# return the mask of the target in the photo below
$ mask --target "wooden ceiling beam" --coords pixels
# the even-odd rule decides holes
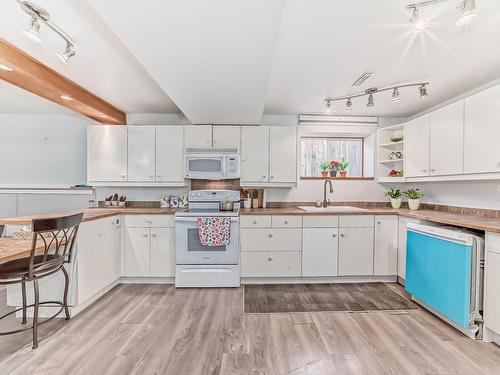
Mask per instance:
[[[19,49],[0,38],[0,63],[12,69],[12,71],[9,71],[0,69],[0,78],[10,83],[37,95],[81,114],[103,124],[120,125],[126,124],[126,117],[125,113],[97,96],[88,91],[62,75],[33,58]],[[63,100],[60,95],[70,96],[73,100]]]

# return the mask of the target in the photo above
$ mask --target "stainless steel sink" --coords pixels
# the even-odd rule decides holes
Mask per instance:
[[[326,207],[304,206],[299,206],[298,208],[304,211],[309,212],[340,212],[338,213],[347,212],[360,212],[367,211],[367,209],[359,208],[360,207],[344,206],[332,206]]]

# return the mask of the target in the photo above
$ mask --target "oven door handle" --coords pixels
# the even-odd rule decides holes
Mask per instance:
[[[178,222],[196,222],[196,221],[198,217],[175,217],[175,221]],[[239,222],[239,217],[229,217],[232,223],[233,222]],[[220,216],[213,216],[216,217],[222,217]]]

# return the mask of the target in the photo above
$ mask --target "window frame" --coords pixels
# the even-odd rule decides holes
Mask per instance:
[[[302,158],[300,161],[300,180],[326,180],[330,179],[353,180],[374,180],[374,176],[368,177],[365,176],[365,141],[364,137],[357,137],[335,136],[311,136],[305,135],[300,137],[299,141],[300,143],[300,157],[302,157],[302,139],[318,139],[351,140],[361,140],[361,176],[332,177],[330,176],[325,177],[321,176],[302,176],[302,167],[301,169],[302,162]]]

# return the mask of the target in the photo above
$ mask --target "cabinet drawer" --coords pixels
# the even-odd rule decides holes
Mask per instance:
[[[313,215],[309,216],[303,216],[303,228],[320,228],[339,227],[339,217],[335,215],[328,215],[322,216]]]
[[[175,223],[175,219],[174,215],[125,215],[125,227],[138,227],[142,228],[155,227],[174,227]]]
[[[242,277],[295,277],[301,275],[301,252],[246,252],[241,254],[241,269]]]
[[[272,221],[271,216],[257,215],[243,215],[245,216],[241,216],[241,227],[243,228],[247,227],[248,228],[269,228],[271,227],[271,223]]]
[[[288,227],[293,228],[301,228],[302,226],[302,216],[294,216],[274,215],[276,216],[272,216],[272,227],[277,228],[286,228]]]
[[[339,219],[339,226],[342,227],[374,227],[374,215],[346,215],[344,216],[340,216]]]
[[[257,252],[282,251],[301,251],[302,233],[302,229],[287,229],[279,228],[277,229],[241,229],[241,251],[246,252],[250,251]]]

